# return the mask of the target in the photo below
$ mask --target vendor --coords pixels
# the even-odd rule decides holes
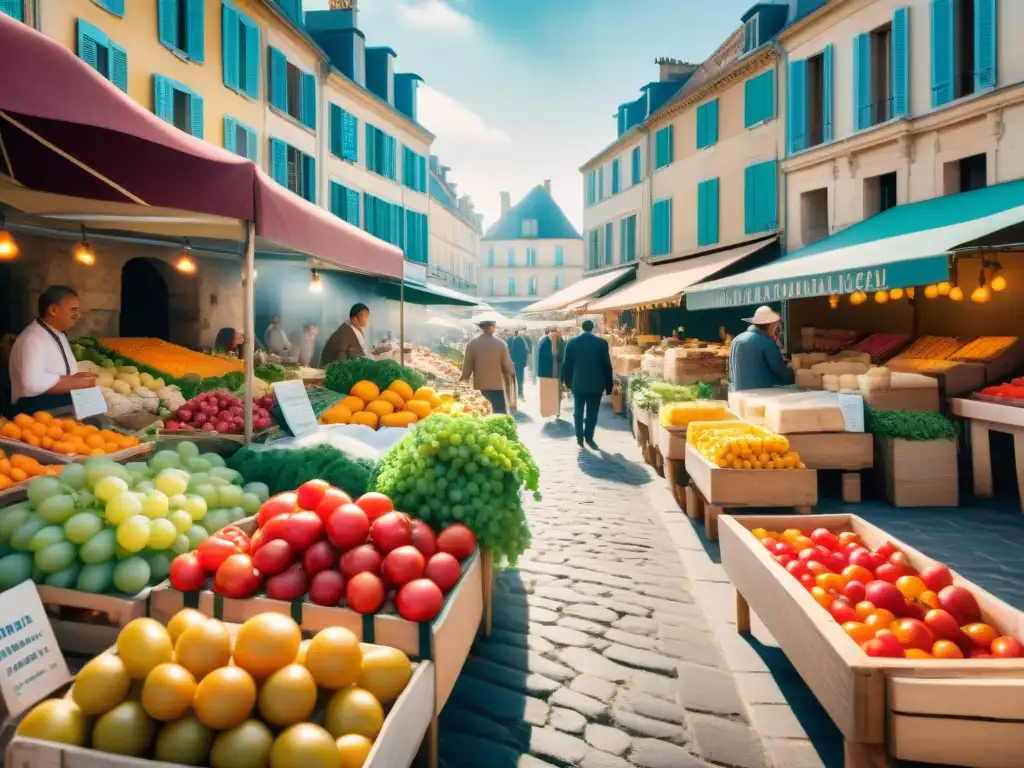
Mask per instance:
[[[77,372],[77,363],[65,334],[79,322],[81,311],[80,300],[73,289],[63,286],[50,286],[40,296],[38,302],[38,316],[18,336],[12,348],[9,363],[11,386],[11,403],[7,410],[10,415],[71,406],[70,391],[96,386],[96,374]]]
[[[369,322],[370,310],[365,304],[357,303],[351,307],[349,320],[341,324],[328,339],[321,353],[320,365],[324,367],[331,362],[364,358],[368,357],[367,347],[364,334]]]
[[[233,328],[227,327],[221,329],[215,337],[214,350],[218,352],[236,356],[241,358],[244,351],[244,334]]]
[[[286,357],[291,350],[291,346],[287,337],[281,326],[280,317],[276,316],[271,319],[270,324],[265,331],[264,340],[265,347],[269,353],[281,357]]]
[[[768,306],[760,306],[751,317],[743,320],[750,324],[747,330],[735,337],[730,347],[729,373],[731,391],[739,391],[793,384],[794,374],[784,361],[776,339],[781,323],[781,317]]]

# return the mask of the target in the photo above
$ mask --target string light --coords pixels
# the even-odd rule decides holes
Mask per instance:
[[[959,286],[953,286],[949,291],[948,296],[950,300],[959,302],[963,300],[964,296],[963,291]]]
[[[838,295],[831,295],[828,297],[828,301],[830,308],[834,310],[838,308],[840,303],[840,299]]]
[[[934,299],[938,297],[939,293],[937,285],[934,284],[926,286],[924,294],[927,299]]]
[[[876,303],[881,304],[887,303],[889,300],[889,296],[888,292],[884,291],[879,291],[874,294],[874,299]]]
[[[915,289],[914,287],[910,287],[906,289],[906,294],[909,300],[910,299],[914,299],[915,295]]]
[[[949,296],[952,289],[951,284],[947,281],[943,281],[937,284],[937,290],[939,296]]]
[[[318,269],[314,268],[311,271],[311,280],[309,286],[309,291],[314,294],[322,294],[323,288],[322,280]]]
[[[186,238],[181,256],[177,260],[174,266],[176,270],[180,273],[188,275],[195,274],[197,270],[196,262],[191,257],[191,249],[188,239]]]
[[[894,288],[889,291],[889,298],[892,300],[897,301],[903,298],[904,294],[904,290],[901,288]]]
[[[10,232],[4,229],[0,229],[0,262],[13,260],[18,257],[19,249],[17,244]]]
[[[980,285],[971,293],[970,300],[973,302],[982,304],[990,301],[991,297],[991,291],[986,285]]]
[[[87,239],[86,229],[83,225],[81,229],[82,238],[73,251],[73,257],[76,262],[85,266],[91,266],[95,264],[96,260],[95,254]]]

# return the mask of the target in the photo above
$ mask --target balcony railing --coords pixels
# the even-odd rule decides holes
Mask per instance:
[[[465,291],[476,292],[477,284],[459,276],[451,272],[432,265],[427,271],[427,276],[442,281],[445,286]]]

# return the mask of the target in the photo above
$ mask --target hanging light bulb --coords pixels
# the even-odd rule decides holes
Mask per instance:
[[[876,303],[881,304],[887,303],[889,299],[889,294],[885,291],[879,291],[874,294],[874,299]]]
[[[994,292],[1001,292],[1005,290],[1007,286],[1007,282],[1004,276],[998,273],[998,267],[992,278],[990,284],[991,290]]]
[[[858,306],[862,304],[864,300],[863,295],[859,292],[855,292],[850,295],[850,301],[851,305]]]
[[[964,297],[963,290],[958,286],[952,286],[948,294],[949,299],[956,302],[962,301]]]
[[[316,294],[322,294],[323,290],[322,280],[318,269],[314,268],[311,271],[311,280],[309,286],[309,292]]]
[[[10,261],[18,257],[19,251],[18,245],[9,231],[4,228],[5,221],[0,215],[0,262]]]
[[[92,248],[87,239],[87,233],[84,224],[81,229],[82,239],[76,246],[73,252],[73,257],[76,262],[85,266],[91,266],[95,264],[96,258]]]
[[[910,287],[906,289],[906,295],[908,299],[914,299],[915,295],[915,289],[914,287]]]
[[[901,288],[894,288],[889,291],[889,298],[892,300],[897,301],[903,298],[904,294],[904,290]]]
[[[197,270],[197,266],[195,262],[191,257],[191,248],[188,240],[186,237],[182,253],[176,261],[174,267],[180,273],[188,275],[195,274]]]
[[[937,285],[934,284],[926,286],[924,294],[927,299],[933,299],[937,298],[939,294]]]
[[[951,284],[947,281],[941,281],[937,286],[938,296],[949,296],[952,289]]]
[[[828,301],[830,308],[834,310],[838,308],[840,303],[840,299],[838,295],[831,295],[828,297]]]
[[[971,293],[970,300],[973,302],[983,304],[991,300],[991,290],[986,286],[980,285]]]

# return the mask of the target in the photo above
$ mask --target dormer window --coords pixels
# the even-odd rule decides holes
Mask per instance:
[[[538,234],[538,221],[535,219],[524,219],[522,222],[522,237],[536,238]]]
[[[759,15],[756,14],[744,23],[744,36],[743,53],[747,53],[757,48],[759,44]]]

